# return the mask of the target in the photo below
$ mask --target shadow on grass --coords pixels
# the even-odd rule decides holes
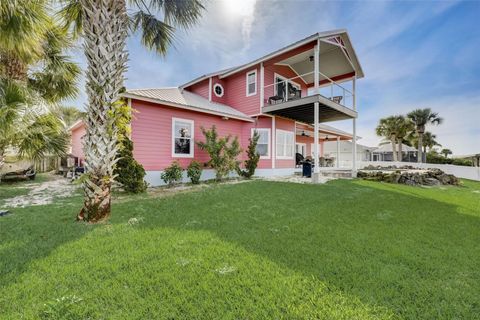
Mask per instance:
[[[19,276],[29,267],[30,263],[47,256],[58,247],[70,242],[74,241],[80,238],[90,231],[95,226],[88,226],[83,224],[75,223],[74,219],[81,205],[81,198],[77,196],[72,198],[57,199],[55,204],[40,206],[33,206],[25,208],[18,208],[10,209],[11,214],[0,218],[0,287],[6,287],[11,283],[16,281]]]
[[[327,283],[332,288],[360,298],[363,303],[382,306],[392,310],[399,316],[413,319],[422,318],[468,318],[479,312],[480,292],[471,285],[480,282],[479,268],[480,214],[470,216],[459,213],[456,205],[430,199],[413,187],[401,186],[396,189],[369,182],[347,181],[336,181],[320,186],[262,182],[211,189],[207,192],[194,193],[160,202],[147,202],[141,205],[149,210],[139,214],[149,222],[144,224],[147,228],[170,227],[186,230],[208,230],[226,241],[240,245],[250,252],[264,256],[274,262],[306,275]],[[138,204],[130,203],[123,207],[122,212],[133,211]],[[459,206],[463,199],[457,198]]]

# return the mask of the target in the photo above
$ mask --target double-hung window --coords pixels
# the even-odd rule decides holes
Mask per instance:
[[[270,158],[270,129],[266,128],[258,128],[256,129],[252,129],[252,131],[251,135],[253,136],[253,135],[255,131],[258,133],[259,137],[256,148],[257,153],[259,154],[261,159],[266,159]]]
[[[190,120],[176,118],[172,118],[172,157],[181,157],[190,158],[194,156],[194,121]]]
[[[294,155],[294,148],[295,144],[294,137],[294,132],[277,129],[276,132],[276,157],[279,159],[292,159]]]
[[[252,96],[256,94],[257,92],[257,72],[255,69],[254,71],[248,72],[246,75],[246,96]]]

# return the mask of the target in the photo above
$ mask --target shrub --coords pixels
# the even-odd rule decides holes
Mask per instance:
[[[194,160],[189,164],[189,165],[187,169],[187,175],[190,179],[193,185],[194,184],[198,184],[200,181],[201,176],[202,172],[202,167],[200,163]]]
[[[169,186],[172,186],[178,183],[182,178],[183,169],[182,169],[177,161],[174,161],[169,167],[165,168],[164,172],[161,175],[162,180]]]
[[[147,183],[143,180],[146,174],[143,166],[136,161],[133,156],[133,143],[128,137],[124,137],[122,141],[121,146],[117,155],[118,160],[115,167],[114,172],[116,176],[115,180],[120,183],[123,187],[125,191],[133,193],[137,193],[144,192],[147,187]]]
[[[254,136],[249,139],[249,145],[247,149],[247,154],[248,158],[245,162],[244,160],[245,169],[247,170],[243,170],[238,167],[237,172],[239,175],[249,179],[250,178],[254,175],[260,156],[257,151],[256,149],[259,138],[259,134],[256,130],[253,135]]]
[[[208,153],[210,157],[208,164],[210,166],[216,171],[216,180],[219,181],[228,175],[230,171],[235,170],[238,166],[237,156],[240,154],[241,150],[237,136],[230,143],[231,135],[228,135],[224,137],[219,137],[215,126],[212,126],[209,131],[202,127],[201,130],[205,138],[205,142],[197,142],[198,147]]]
[[[453,165],[466,166],[473,166],[473,162],[472,160],[464,159],[453,159],[452,163]]]

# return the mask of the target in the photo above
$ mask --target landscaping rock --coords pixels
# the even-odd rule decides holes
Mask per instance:
[[[449,185],[460,185],[460,180],[453,175],[444,173],[442,170],[436,168],[428,169],[416,169],[410,166],[404,166],[400,168],[396,168],[395,166],[383,167],[378,166],[376,167],[371,165],[358,172],[357,177],[367,180],[388,182],[389,183],[397,183],[415,186],[420,185],[430,186]]]

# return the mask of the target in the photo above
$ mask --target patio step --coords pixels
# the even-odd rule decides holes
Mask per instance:
[[[352,178],[352,171],[350,170],[323,170],[321,171],[320,171],[322,176],[337,178]]]

